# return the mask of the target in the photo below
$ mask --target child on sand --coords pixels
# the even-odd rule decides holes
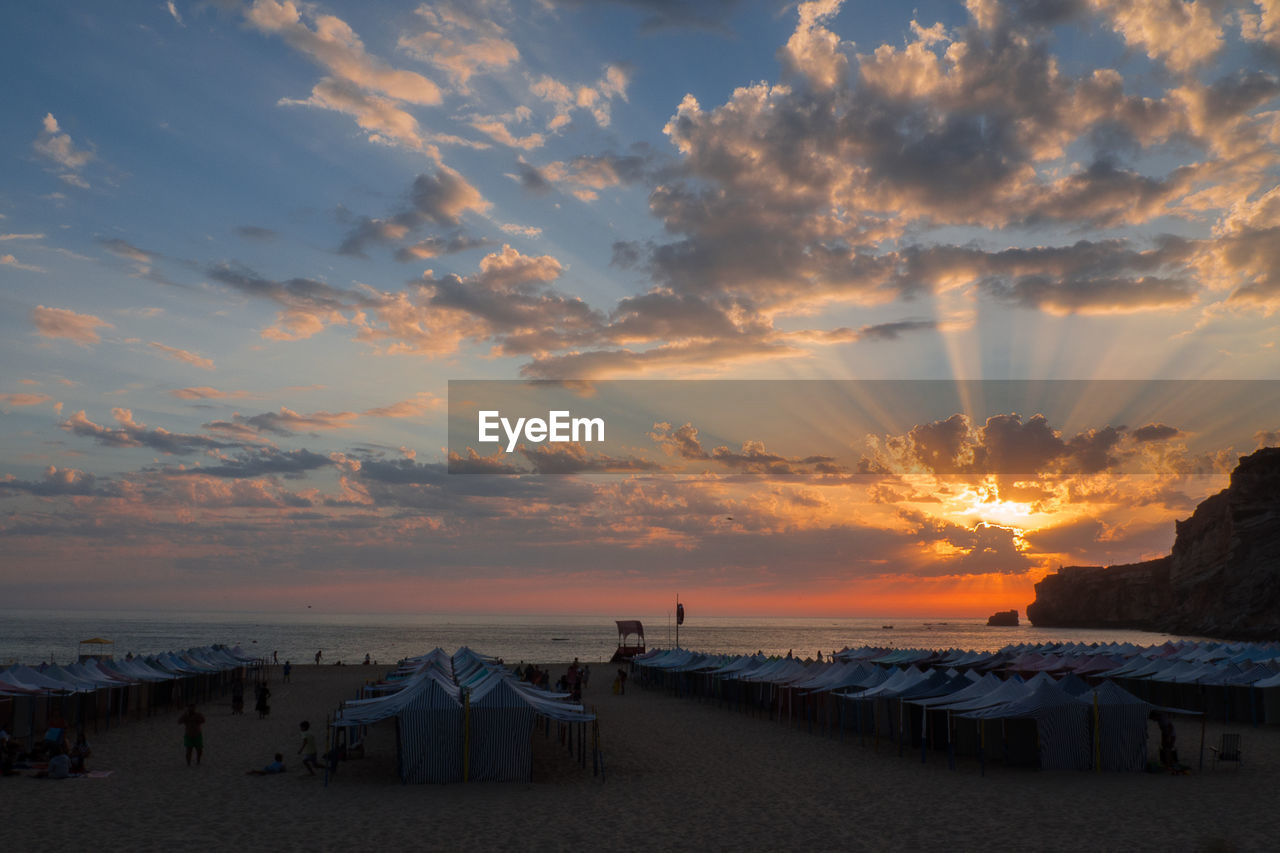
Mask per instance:
[[[253,770],[247,771],[247,775],[265,776],[284,773],[286,769],[284,762],[284,757],[282,753],[275,753],[273,761],[260,770]]]
[[[318,767],[318,749],[314,733],[310,732],[310,725],[308,721],[304,721],[299,724],[302,735],[302,742],[297,753],[303,755],[303,764],[309,775],[315,775],[314,768]]]

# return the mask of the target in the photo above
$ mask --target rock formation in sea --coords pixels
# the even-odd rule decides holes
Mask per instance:
[[[1036,599],[1026,610],[1032,624],[1043,627],[1135,628],[1181,634],[1240,639],[1280,639],[1280,448],[1264,448],[1240,459],[1227,489],[1203,501],[1188,520],[1176,521],[1176,538],[1170,555],[1146,562],[1106,567],[1067,566],[1036,584]]]
[[[988,626],[997,626],[1006,627],[1019,625],[1019,615],[1017,609],[1013,609],[1006,611],[1000,611],[991,615],[988,620]]]

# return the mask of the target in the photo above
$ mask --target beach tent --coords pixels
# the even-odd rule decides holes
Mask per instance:
[[[997,720],[1004,721],[1033,720],[1036,726],[1030,730],[1006,726],[1002,733],[1004,757],[1010,763],[1027,763],[1030,756],[1038,757],[1039,768],[1047,770],[1082,770],[1091,768],[1089,714],[1089,706],[1087,702],[1066,692],[1051,681],[1041,681],[1035,684],[1021,685],[1023,695],[1011,701],[988,707],[962,712],[960,717],[978,720]]]
[[[493,673],[470,691],[467,728],[469,779],[477,781],[532,781],[532,736],[536,713],[533,705],[526,696],[516,689],[510,680]]]
[[[1144,771],[1147,764],[1148,717],[1152,707],[1149,703],[1127,692],[1111,681],[1106,681],[1078,697],[1093,705],[1092,722],[1096,729],[1094,737],[1095,764],[1103,770],[1124,771]]]
[[[425,667],[415,677],[403,681],[399,690],[393,693],[344,703],[333,723],[335,729],[357,730],[387,719],[395,719],[398,774],[403,782],[428,782],[443,783],[463,780],[463,710],[456,687],[434,670]]]

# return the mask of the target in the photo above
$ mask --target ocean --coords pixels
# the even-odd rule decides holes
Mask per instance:
[[[75,661],[80,640],[99,637],[112,641],[116,656],[147,654],[219,643],[298,663],[313,663],[316,650],[323,650],[323,663],[361,664],[366,654],[383,665],[439,647],[451,652],[462,645],[509,662],[564,663],[576,657],[584,661],[608,661],[617,646],[617,632],[612,618],[576,615],[377,614],[180,612],[0,611],[0,664]],[[1129,642],[1146,646],[1184,637],[1132,630],[1093,630],[987,626],[984,619],[858,618],[782,618],[705,617],[688,620],[678,631],[681,647],[712,653],[742,654],[760,651],[770,655],[826,656],[835,649],[863,646],[996,650],[1012,643],[1067,642]],[[648,647],[672,647],[676,629],[667,618],[644,619]]]

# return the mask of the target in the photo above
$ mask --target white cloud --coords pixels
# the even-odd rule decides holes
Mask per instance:
[[[42,129],[33,144],[35,151],[41,156],[67,171],[59,176],[68,183],[83,188],[88,188],[88,183],[81,178],[76,173],[94,159],[95,155],[91,150],[77,147],[69,134],[62,130],[57,120],[52,113],[47,113],[42,122]]]

